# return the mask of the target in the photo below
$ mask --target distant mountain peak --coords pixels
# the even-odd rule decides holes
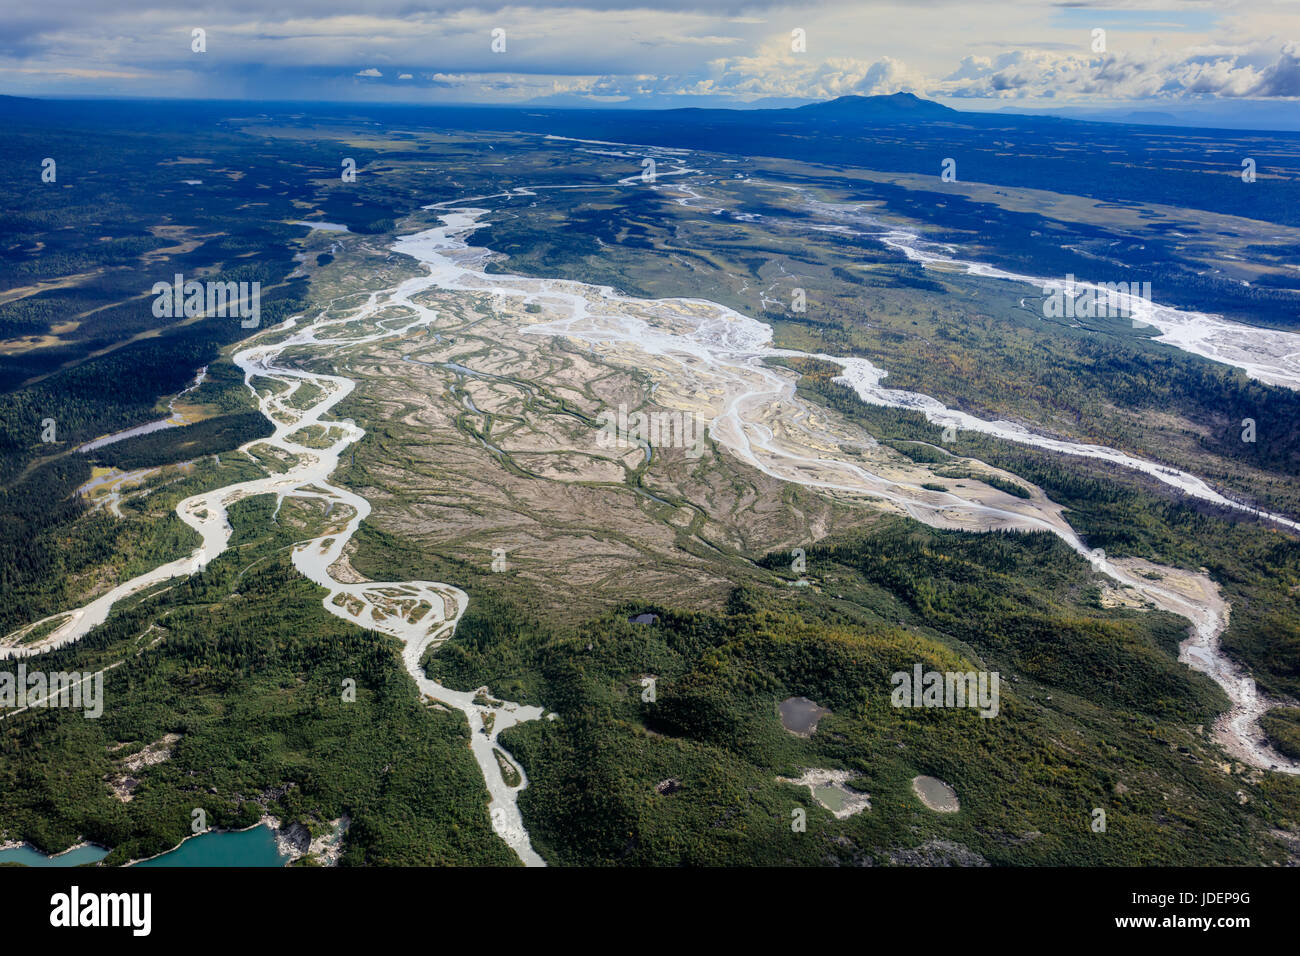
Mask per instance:
[[[818,113],[846,118],[851,117],[868,119],[877,118],[914,118],[918,119],[954,116],[958,111],[933,101],[924,99],[908,92],[898,92],[890,95],[846,95],[830,100],[798,107],[799,112]]]

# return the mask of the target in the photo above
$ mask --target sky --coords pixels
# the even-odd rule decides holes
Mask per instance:
[[[779,105],[851,94],[911,92],[966,109],[1135,107],[1174,111],[1208,103],[1235,108],[1248,99],[1300,114],[1300,0],[1069,0],[934,0],[768,3],[661,0],[467,5],[449,0],[200,0],[186,5],[135,0],[49,0],[38,3],[8,3],[0,13],[0,93],[35,96],[121,96],[483,104],[534,104],[642,107]]]

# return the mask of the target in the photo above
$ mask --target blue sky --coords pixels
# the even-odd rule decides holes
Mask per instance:
[[[776,3],[588,0],[584,2],[469,5],[439,0],[416,4],[405,0],[228,0],[181,5],[147,0],[52,0],[46,3],[10,5],[0,13],[0,93],[48,96],[102,95],[468,103],[658,106],[675,105],[741,105],[904,90],[970,108],[1135,104],[1173,109],[1208,101],[1265,100],[1284,105],[1300,98],[1300,5],[1291,0],[1159,0],[1055,3],[1038,0],[931,0]],[[193,51],[193,30],[204,30],[204,51]],[[798,29],[806,39],[802,50],[792,41]],[[1100,49],[1094,30],[1106,31]]]

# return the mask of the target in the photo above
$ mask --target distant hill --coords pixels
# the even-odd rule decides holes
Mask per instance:
[[[938,119],[953,119],[960,115],[958,111],[933,101],[920,98],[910,93],[900,92],[890,95],[863,96],[859,95],[845,95],[832,100],[798,107],[793,111],[810,116],[815,115],[845,120],[910,121],[924,121]]]
[[[757,129],[772,123],[787,128],[814,128],[828,124],[861,128],[870,126],[923,124],[935,122],[986,126],[998,121],[991,114],[963,112],[905,92],[887,95],[847,95],[829,100],[795,105],[782,98],[768,98],[752,102],[744,108],[697,105],[661,111],[661,115],[679,116],[692,122],[706,122],[719,127],[741,127]],[[648,110],[624,110],[625,114],[645,116]]]
[[[1178,117],[1170,113],[1157,111],[1135,111],[1127,114],[1125,120],[1131,123],[1149,125],[1181,125]]]

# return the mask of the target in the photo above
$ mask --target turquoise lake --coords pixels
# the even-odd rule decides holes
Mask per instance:
[[[135,865],[145,867],[282,867],[288,860],[279,854],[272,831],[264,825],[243,831],[208,832],[185,841],[180,847],[153,859]],[[81,847],[54,857],[46,856],[28,846],[0,851],[0,863],[16,863],[39,867],[68,867],[98,862],[108,854],[106,850],[93,846]]]
[[[96,862],[106,856],[108,851],[94,846],[80,847],[57,856],[49,857],[27,846],[0,851],[0,864],[9,863],[18,863],[29,866],[40,867],[69,867]]]
[[[242,831],[208,832],[185,841],[180,847],[154,859],[137,864],[142,867],[279,867],[285,865],[286,859],[279,854],[272,831],[267,826],[260,826]]]

